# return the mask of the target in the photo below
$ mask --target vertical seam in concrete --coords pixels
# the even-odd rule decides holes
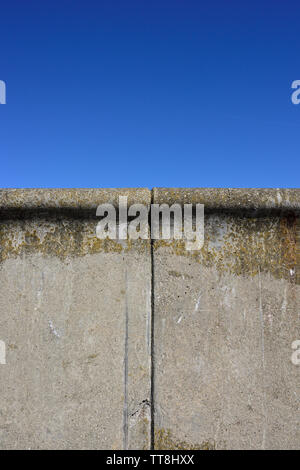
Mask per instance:
[[[123,446],[124,450],[128,450],[128,287],[127,266],[125,269],[125,327],[124,350],[124,396],[123,417]]]
[[[151,251],[151,418],[150,441],[150,447],[153,451],[155,445],[154,438],[154,419],[155,415],[154,400],[154,308],[155,304],[154,287],[154,240],[152,239],[151,228],[151,217],[150,215],[149,226],[150,233]],[[154,201],[154,191],[155,190],[151,189],[151,205]],[[150,213],[151,215],[151,208]]]

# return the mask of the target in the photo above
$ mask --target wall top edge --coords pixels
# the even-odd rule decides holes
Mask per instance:
[[[195,204],[200,203],[204,204],[206,209],[213,210],[235,210],[239,211],[244,210],[256,211],[273,210],[300,210],[300,189],[298,188],[217,188],[153,188],[153,201],[160,204],[164,203],[169,204],[177,203],[182,205],[189,203]]]
[[[94,189],[86,188],[71,188],[31,189],[0,189],[0,211],[19,210],[67,209],[78,210],[95,210],[99,204],[109,203],[118,206],[119,196],[128,196],[128,204],[140,203],[148,206],[151,202],[151,191],[146,188],[100,188]]]
[[[128,206],[137,203],[148,205],[152,202],[159,204],[165,203],[171,205],[175,203],[182,204],[191,204],[202,203],[209,210],[300,210],[300,188],[280,188],[276,189],[272,188],[154,188],[150,190],[146,188],[73,189],[46,189],[42,189],[0,189],[0,212],[12,211],[53,209],[92,210],[96,209],[99,204],[108,203],[118,206],[119,196],[128,196]]]

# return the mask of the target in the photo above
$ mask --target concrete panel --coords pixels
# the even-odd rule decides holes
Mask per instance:
[[[0,190],[0,449],[35,449],[143,449],[155,444],[156,449],[265,448],[299,449],[299,367],[291,361],[293,341],[300,339],[299,324],[300,300],[299,190],[156,189],[151,192],[145,189],[71,190],[28,190]],[[95,215],[98,204],[109,202],[117,206],[119,195],[128,196],[128,204],[139,203],[150,205],[151,200],[156,203],[203,203],[205,207],[205,243],[200,252],[188,252],[181,241],[124,241],[98,240],[95,235],[97,220]]]
[[[187,252],[182,242],[155,241],[153,246],[154,316],[154,425],[155,447],[159,449],[181,448],[274,449],[296,449],[300,446],[299,423],[299,367],[291,362],[292,342],[300,339],[299,322],[300,303],[299,250],[299,216],[300,190],[167,190],[154,190],[154,203],[205,203],[205,242],[201,252]]]
[[[118,194],[128,195],[129,201],[150,204],[150,191],[142,190],[25,190],[1,191],[0,196],[1,215],[0,230],[1,253],[0,276],[0,338],[6,344],[6,364],[0,366],[0,449],[103,449],[148,448],[150,444],[151,350],[151,261],[149,241],[119,242],[98,240],[95,235],[96,224],[95,211],[98,204],[104,202],[116,204]]]

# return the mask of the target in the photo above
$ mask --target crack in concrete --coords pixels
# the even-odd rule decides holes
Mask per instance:
[[[141,409],[144,409],[146,405],[147,406],[151,407],[151,402],[147,399],[144,400],[138,404],[138,409],[131,414],[131,417],[135,416],[135,415],[141,411]]]

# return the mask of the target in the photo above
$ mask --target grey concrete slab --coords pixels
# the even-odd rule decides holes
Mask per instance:
[[[292,342],[300,339],[299,318],[300,307],[299,262],[299,220],[296,213],[285,211],[286,200],[276,213],[266,210],[265,201],[261,202],[258,197],[255,209],[258,214],[246,212],[254,206],[243,206],[243,201],[251,200],[251,193],[242,195],[232,190],[224,206],[218,193],[188,190],[188,197],[184,197],[184,190],[170,190],[167,199],[164,190],[155,190],[153,202],[209,202],[209,209],[205,216],[205,242],[201,252],[187,252],[182,242],[155,241],[154,246],[153,264],[154,286],[154,413],[155,447],[159,449],[181,448],[254,449],[299,449],[300,442],[299,425],[299,366],[292,363]],[[299,208],[299,191],[294,191],[294,206]],[[214,212],[213,200],[217,204]]]
[[[30,213],[22,211],[22,195],[16,193],[18,218],[3,215],[0,225],[1,257],[0,272],[0,338],[6,344],[6,365],[0,365],[0,449],[99,449],[148,448],[150,444],[151,348],[151,264],[150,241],[118,242],[97,240],[95,233],[97,220],[61,216],[60,201],[55,213],[36,216],[35,210],[40,208],[40,200],[34,208],[35,194],[31,190]],[[131,190],[130,197],[135,202],[150,202],[150,192],[146,190]],[[116,202],[117,192],[105,190],[104,199],[98,189],[96,202]],[[43,191],[39,191],[37,196],[47,200],[46,208],[55,206],[54,192],[50,205]],[[6,215],[11,209],[11,203],[6,198]],[[94,208],[93,192],[88,202]]]

